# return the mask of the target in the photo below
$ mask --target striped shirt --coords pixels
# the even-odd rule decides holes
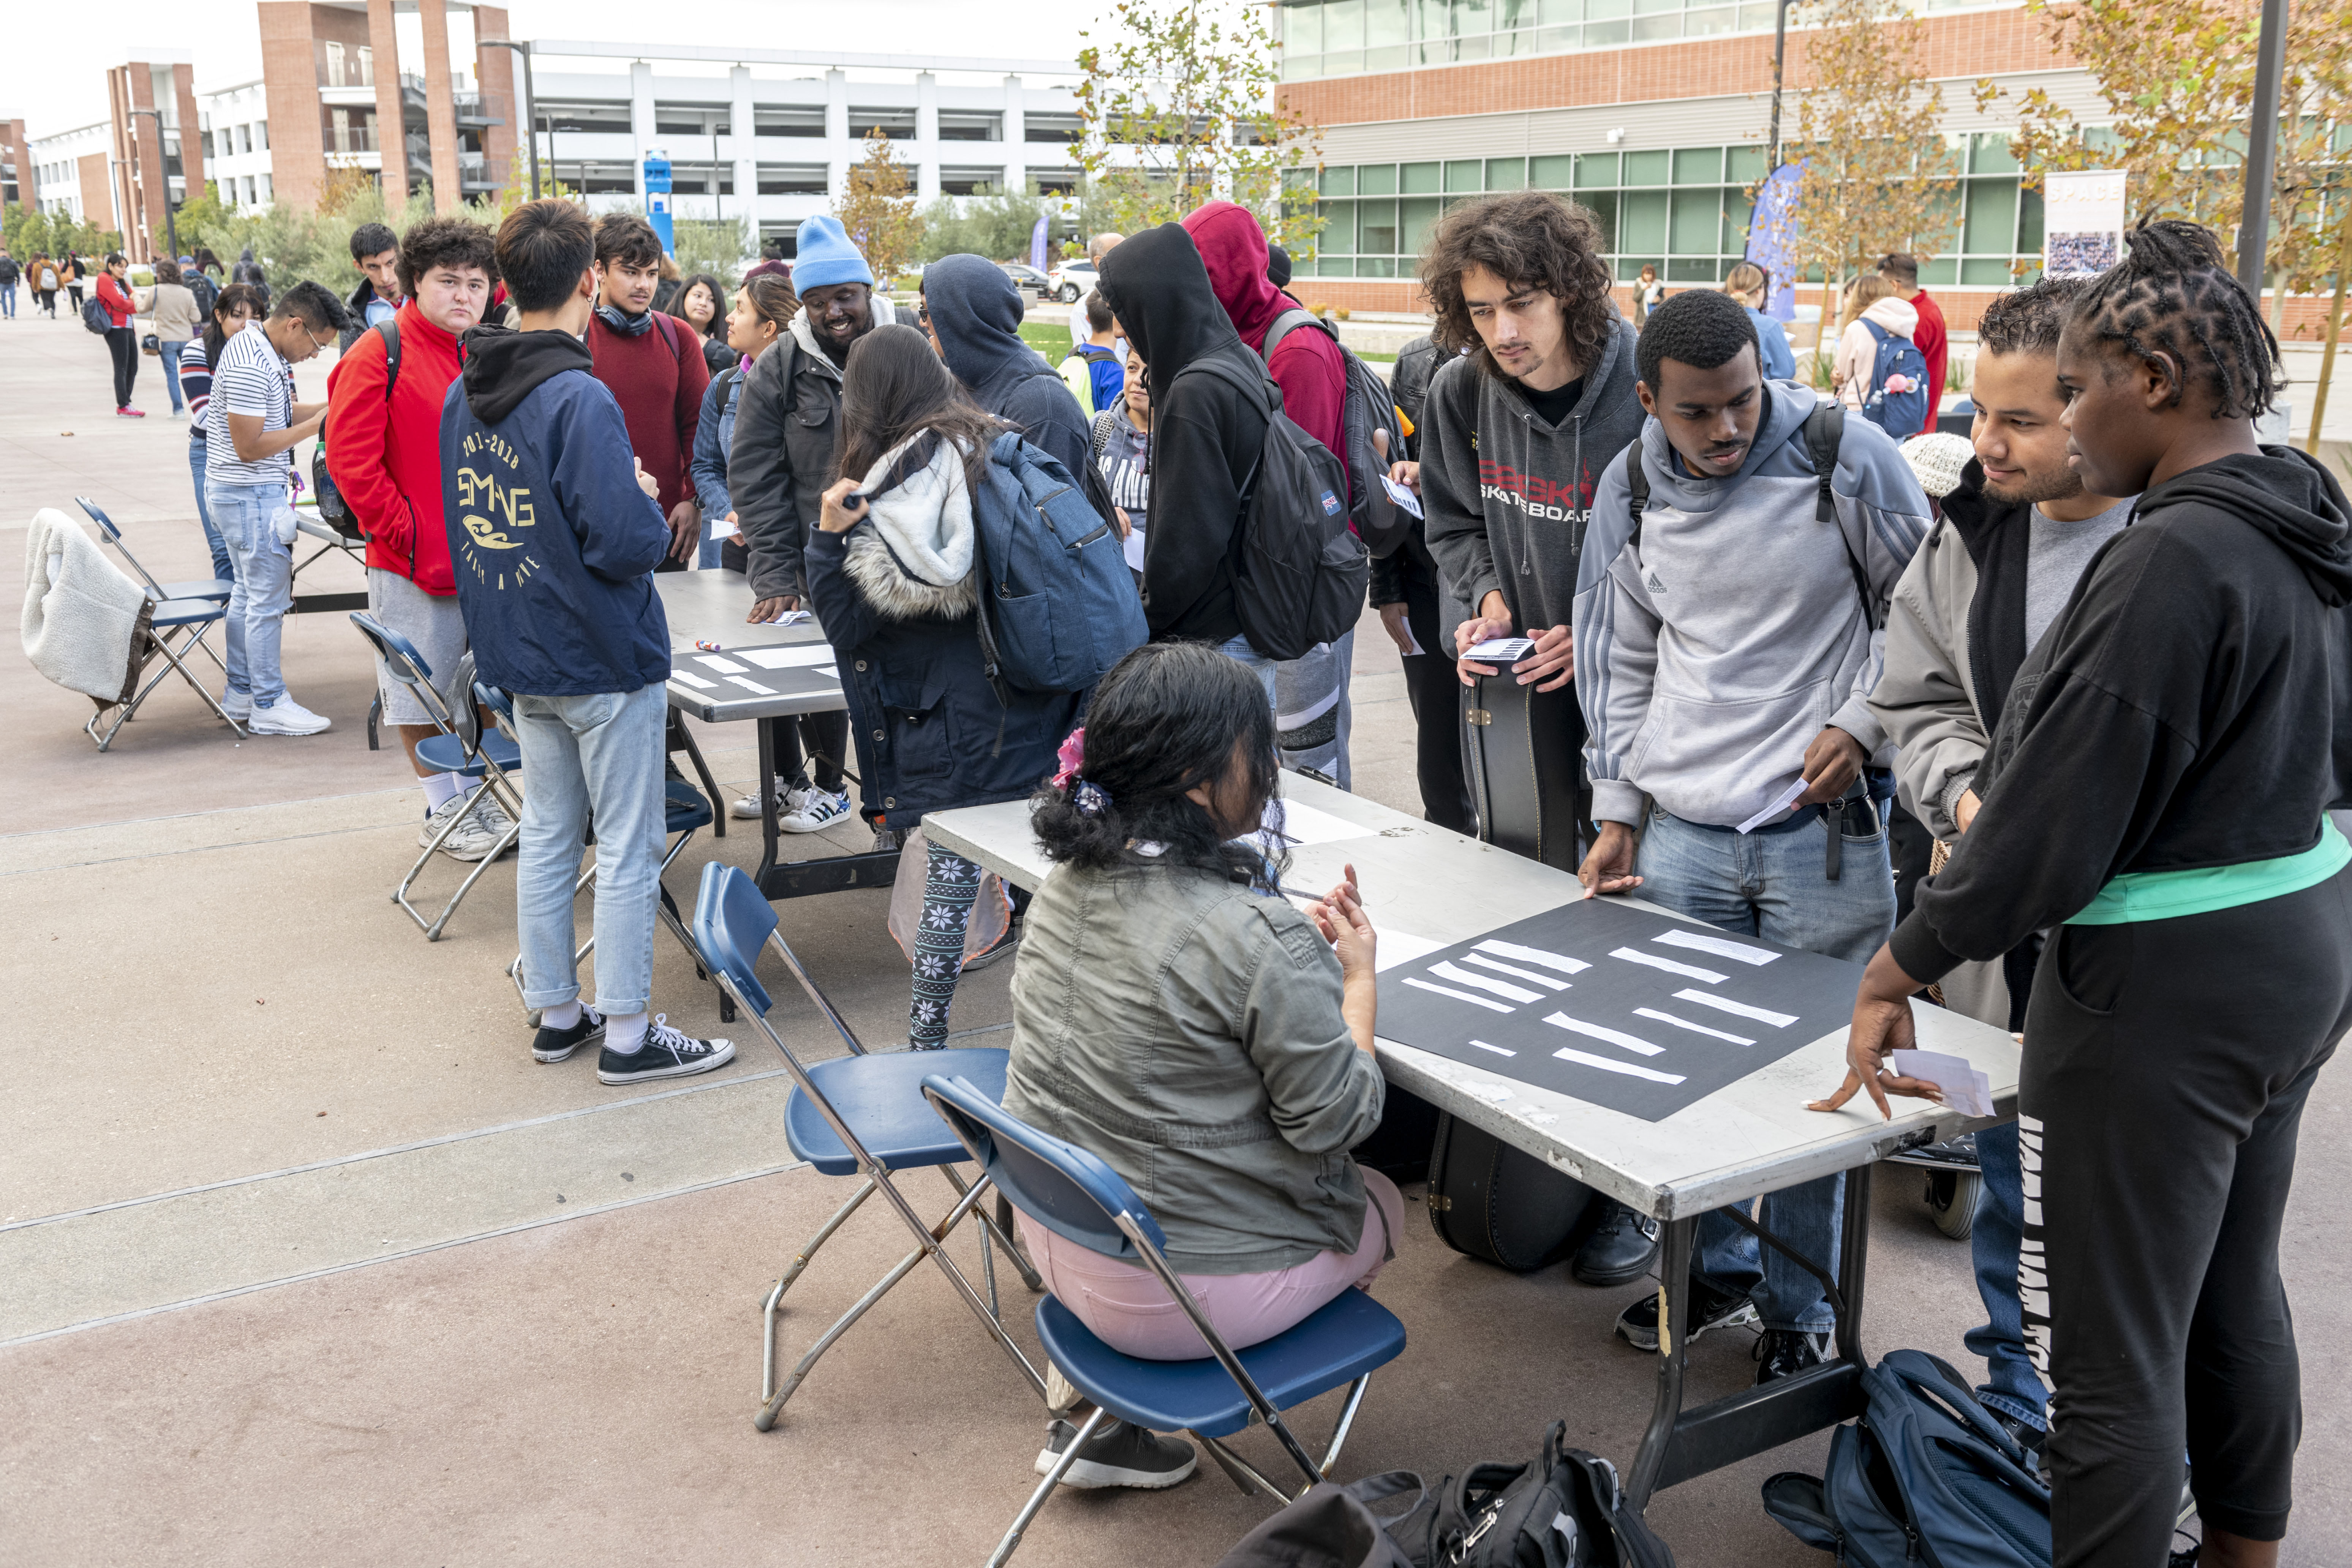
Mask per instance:
[[[292,368],[270,342],[266,330],[247,330],[229,337],[215,367],[206,422],[207,439],[207,483],[235,486],[276,486],[284,484],[291,463],[291,448],[251,462],[238,459],[224,416],[228,413],[261,417],[265,433],[289,428],[292,400]]]

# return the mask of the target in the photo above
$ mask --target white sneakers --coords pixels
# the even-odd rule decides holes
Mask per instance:
[[[267,706],[254,705],[245,726],[253,733],[267,735],[308,735],[325,731],[331,727],[331,721],[325,716],[310,711],[295,701],[289,693],[281,693],[276,701]]]
[[[440,843],[440,851],[457,860],[474,862],[486,858],[499,847],[512,825],[512,819],[495,800],[478,789],[451,797],[426,816],[419,834],[419,847],[429,847],[448,818],[463,814],[463,818]]]
[[[250,719],[253,706],[250,692],[239,693],[233,691],[226,691],[221,698],[221,706],[229,718],[242,725]]]
[[[849,816],[851,809],[846,795],[831,793],[806,786],[789,786],[780,775],[774,784],[779,803],[779,826],[784,832],[805,833],[817,831]],[[730,808],[730,816],[738,819],[757,819],[762,815],[762,798],[755,794],[738,798]]]

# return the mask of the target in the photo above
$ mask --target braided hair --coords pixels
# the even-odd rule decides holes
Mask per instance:
[[[2277,368],[2277,343],[2260,310],[2230,268],[2213,231],[2187,220],[2167,219],[2147,223],[2130,233],[2126,258],[2092,280],[2074,306],[2069,322],[2087,325],[2101,344],[2118,343],[2127,354],[2147,363],[2167,354],[2177,367],[2169,405],[2179,407],[2189,378],[2200,377],[2212,395],[2216,419],[2252,418],[2269,412],[2284,383]]]

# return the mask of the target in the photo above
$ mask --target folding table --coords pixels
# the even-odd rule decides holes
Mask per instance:
[[[2020,1048],[2006,1033],[1942,1009],[1914,1003],[1919,1047],[1965,1058],[1990,1076],[1997,1118],[1975,1121],[1929,1102],[1895,1099],[1896,1117],[1885,1122],[1864,1094],[1835,1114],[1803,1110],[1843,1080],[1845,1031],[1841,1027],[1654,1123],[1383,1038],[1377,1045],[1387,1079],[1662,1223],[1663,1331],[1654,1414],[1627,1479],[1630,1501],[1643,1507],[1656,1489],[1716,1470],[1862,1413],[1860,1329],[1865,1286],[1871,1166],[1889,1155],[2014,1116]],[[1700,1215],[1842,1170],[1849,1174],[1835,1285],[1838,1360],[1686,1411],[1683,1406],[1689,1263]],[[1295,837],[1285,891],[1319,897],[1354,864],[1385,968],[1582,897],[1575,877],[1287,772],[1280,775]],[[1025,888],[1038,889],[1049,868],[1029,828],[1026,802],[932,813],[924,823],[929,838]]]

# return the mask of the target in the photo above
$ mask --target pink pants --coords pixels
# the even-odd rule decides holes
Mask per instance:
[[[1402,1226],[1404,1200],[1389,1178],[1368,1168],[1361,1173],[1368,1201],[1360,1245],[1351,1255],[1330,1250],[1285,1269],[1250,1274],[1180,1276],[1195,1302],[1230,1347],[1238,1350],[1270,1339],[1311,1315],[1349,1287],[1368,1288],[1377,1278]],[[1154,1275],[1140,1265],[1106,1257],[1033,1224],[1025,1214],[1018,1215],[1021,1238],[1049,1291],[1102,1341],[1124,1353],[1147,1360],[1192,1361],[1211,1353],[1201,1334]]]

